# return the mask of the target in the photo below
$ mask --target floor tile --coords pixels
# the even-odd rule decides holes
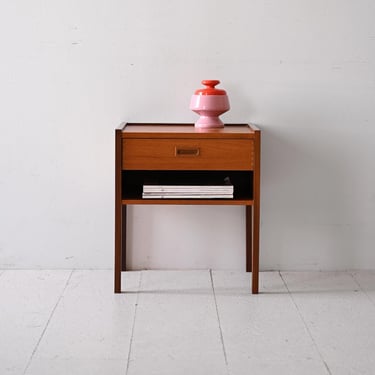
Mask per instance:
[[[314,375],[325,374],[329,375],[329,372],[324,367],[320,361],[307,359],[303,360],[292,360],[288,359],[282,360],[269,359],[265,360],[249,359],[242,361],[238,361],[231,363],[229,375],[236,375],[238,374],[243,375],[294,375]]]
[[[23,374],[24,371],[43,333],[45,328],[70,276],[71,271],[17,270],[7,270],[0,276],[0,294],[1,298],[0,319],[0,374],[8,375]]]
[[[145,374],[149,375],[186,374],[202,375],[213,374],[218,375],[227,373],[218,323],[214,298],[212,290],[210,271],[148,271],[143,273],[135,324],[128,373],[130,375]]]
[[[332,375],[361,374],[373,374],[375,367],[374,351],[375,347],[375,307],[366,295],[362,292],[350,273],[346,272],[295,272],[281,274],[284,279],[300,313],[320,353],[330,370]]]
[[[251,274],[243,272],[233,272],[215,271],[213,276],[216,298],[229,369],[231,375],[242,375],[249,369],[253,369],[252,373],[259,374],[283,373],[288,374],[328,374],[323,362],[301,318],[278,272],[269,272],[261,273],[260,280],[260,294],[252,295],[250,289],[250,278]]]
[[[78,271],[74,272],[41,342],[34,356],[26,374],[43,374],[48,368],[48,374],[67,374],[72,375],[109,373],[114,374],[125,374],[135,312],[140,272],[127,272],[124,284],[125,293],[119,294],[113,294],[113,271],[99,271]]]
[[[26,375],[30,374],[47,375],[101,375],[105,374],[112,375],[126,375],[126,359],[123,358],[119,359],[110,359],[86,358],[88,357],[79,358],[76,356],[73,358],[49,358],[37,359],[26,373]]]

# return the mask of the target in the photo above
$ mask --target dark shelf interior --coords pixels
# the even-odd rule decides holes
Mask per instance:
[[[219,185],[224,183],[224,179],[229,178],[234,187],[234,199],[253,199],[253,171],[166,171],[134,170],[128,171],[122,171],[122,199],[142,199],[143,184],[174,185]]]

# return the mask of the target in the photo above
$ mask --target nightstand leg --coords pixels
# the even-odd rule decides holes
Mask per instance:
[[[259,204],[256,202],[253,207],[253,237],[252,260],[252,294],[258,294],[259,274],[259,245],[260,215],[260,211]]]
[[[116,208],[115,219],[115,249],[114,282],[114,293],[121,293],[121,281],[122,259],[122,210],[121,206]]]
[[[127,207],[128,206],[124,205],[122,207],[122,228],[121,243],[122,257],[121,255],[122,263],[122,271],[126,271],[126,241],[127,235],[126,237],[127,213]]]
[[[252,270],[252,253],[253,235],[252,230],[253,232],[252,223],[252,206],[245,206],[246,212],[246,220],[245,218],[246,224],[246,272],[251,272]]]
[[[127,214],[126,205],[121,206],[116,208],[115,227],[115,285],[115,293],[121,293],[121,272],[126,270],[126,218]]]

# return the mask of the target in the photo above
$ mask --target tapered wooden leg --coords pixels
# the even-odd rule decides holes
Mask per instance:
[[[251,272],[252,270],[252,251],[253,241],[252,214],[252,206],[246,206],[246,236],[246,272]]]
[[[122,260],[122,206],[115,208],[116,213],[115,218],[115,249],[114,284],[114,293],[121,293],[121,282]]]
[[[259,286],[259,231],[260,225],[259,221],[260,219],[259,204],[255,203],[253,207],[253,236],[252,259],[252,294],[258,294]]]
[[[122,257],[121,255],[122,263],[122,271],[126,271],[126,235],[127,211],[127,207],[128,206],[124,205],[122,207],[122,228],[121,243]]]

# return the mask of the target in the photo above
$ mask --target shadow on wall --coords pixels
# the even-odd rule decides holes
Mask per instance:
[[[355,204],[352,199],[356,194],[356,182],[352,180],[347,150],[350,134],[338,137],[334,129],[330,131],[317,126],[287,126],[283,129],[270,125],[261,125],[262,133],[262,170],[261,189],[262,229],[261,234],[262,256],[261,263],[264,269],[339,269],[354,268],[357,262],[355,249],[358,239],[358,223],[355,216]]]

